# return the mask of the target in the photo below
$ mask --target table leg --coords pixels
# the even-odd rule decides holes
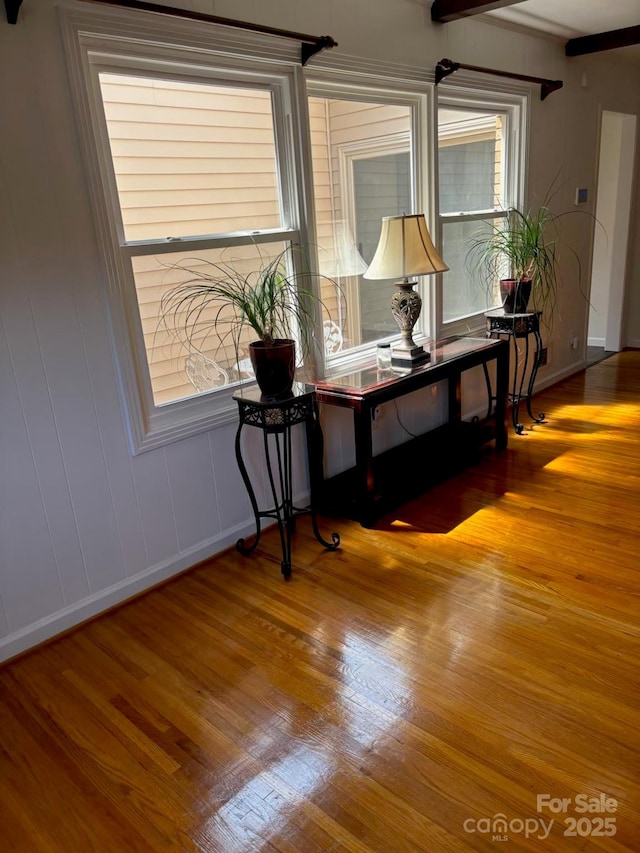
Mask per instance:
[[[319,421],[319,414],[316,407],[314,417],[305,421],[310,485],[310,501],[309,512],[311,519],[313,531],[318,542],[331,551],[338,548],[340,544],[340,536],[335,531],[331,533],[331,542],[326,541],[321,535],[318,527],[315,509],[318,487],[322,479],[323,439],[322,431]]]
[[[371,408],[361,405],[353,409],[354,421],[354,433],[356,457],[356,491],[358,503],[357,510],[359,523],[364,527],[371,527],[375,520],[374,505],[375,484],[373,466],[371,418]]]
[[[485,419],[486,420],[491,418],[495,401],[495,398],[492,393],[492,387],[488,369],[487,363],[483,361],[482,365],[488,399],[487,413]]]
[[[450,425],[461,423],[462,414],[461,395],[461,373],[457,372],[448,378],[448,421]]]

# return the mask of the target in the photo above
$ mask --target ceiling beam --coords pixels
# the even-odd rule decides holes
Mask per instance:
[[[640,25],[574,38],[568,41],[565,46],[565,56],[577,56],[640,44]]]
[[[497,9],[504,8],[524,1],[522,0],[434,0],[431,9],[431,17],[434,22],[445,23]]]

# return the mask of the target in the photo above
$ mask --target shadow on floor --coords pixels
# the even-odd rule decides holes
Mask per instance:
[[[596,364],[616,354],[615,351],[606,351],[603,347],[589,346],[587,347],[586,366],[587,368]]]

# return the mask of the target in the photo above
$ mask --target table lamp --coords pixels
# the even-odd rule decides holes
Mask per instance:
[[[428,231],[424,214],[403,215],[383,217],[379,242],[372,261],[362,278],[374,280],[400,278],[394,284],[398,288],[392,295],[391,312],[401,331],[401,342],[392,348],[392,366],[409,368],[429,360],[429,353],[414,342],[412,332],[421,311],[422,301],[419,293],[412,289],[417,282],[415,277],[443,272],[449,270],[434,246]]]

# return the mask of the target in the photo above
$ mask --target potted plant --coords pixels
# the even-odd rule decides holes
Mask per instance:
[[[162,295],[160,310],[162,322],[166,329],[180,337],[190,349],[196,349],[194,330],[205,326],[216,333],[220,347],[232,342],[237,364],[241,346],[247,345],[256,380],[264,396],[274,398],[288,395],[292,389],[296,365],[296,337],[305,355],[310,352],[316,320],[316,307],[323,304],[307,286],[311,276],[301,246],[290,245],[273,258],[264,258],[258,246],[258,263],[239,260],[219,262],[193,258],[172,265],[171,270],[186,273],[187,277]],[[248,341],[250,328],[258,340]]]
[[[546,205],[534,210],[511,209],[506,218],[494,223],[484,223],[485,228],[473,237],[468,253],[468,259],[474,272],[478,273],[483,284],[492,295],[498,281],[504,310],[506,314],[526,313],[531,295],[536,309],[552,312],[556,302],[558,283],[558,266],[556,248],[558,219],[567,214],[553,214]]]

